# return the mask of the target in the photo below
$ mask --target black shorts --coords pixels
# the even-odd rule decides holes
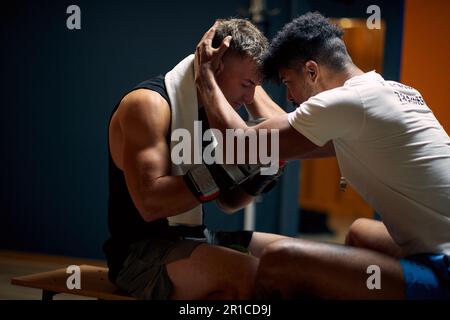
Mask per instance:
[[[202,236],[185,234],[180,235],[176,238],[164,238],[140,241],[133,244],[130,249],[130,252],[117,276],[115,283],[122,290],[139,299],[152,300],[164,300],[169,299],[172,289],[172,284],[167,272],[166,264],[189,257],[193,251],[198,245],[206,243],[214,245],[224,246],[240,251],[247,252],[253,233],[249,231],[221,232],[212,232],[205,229]]]

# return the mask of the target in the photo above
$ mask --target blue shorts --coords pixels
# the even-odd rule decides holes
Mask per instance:
[[[406,291],[405,296],[406,299],[418,300],[433,299],[441,299],[450,300],[450,257],[442,254],[418,254],[399,260],[402,267]]]

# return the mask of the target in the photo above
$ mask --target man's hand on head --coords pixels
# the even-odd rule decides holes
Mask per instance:
[[[219,48],[213,48],[212,43],[218,23],[217,20],[214,25],[205,33],[196,48],[194,72],[195,72],[195,80],[199,90],[207,88],[214,79],[214,75],[219,68],[224,54],[230,45],[232,37],[230,36],[225,37]]]

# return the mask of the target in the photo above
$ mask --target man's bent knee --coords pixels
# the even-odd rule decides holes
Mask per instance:
[[[350,225],[350,226],[347,234],[345,240],[345,244],[350,246],[361,247],[362,245],[362,237],[363,239],[365,233],[364,230],[371,221],[372,220],[364,218],[360,218],[356,220]]]
[[[279,299],[284,297],[288,287],[288,280],[285,276],[285,269],[289,262],[291,256],[293,253],[292,240],[282,240],[271,243],[265,248],[260,259],[255,281],[255,285],[253,293],[253,297],[257,299]]]
[[[258,259],[235,251],[227,248],[202,244],[195,249],[189,258],[173,262],[167,265],[167,270],[173,285],[173,291],[172,298],[177,299],[248,299],[252,290],[255,276],[258,264]]]

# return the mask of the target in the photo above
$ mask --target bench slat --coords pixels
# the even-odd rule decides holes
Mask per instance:
[[[113,284],[108,279],[108,268],[86,265],[80,265],[81,273],[81,289],[71,289],[67,288],[66,282],[70,274],[66,273],[66,269],[64,268],[46,272],[17,277],[11,279],[11,283],[15,285],[40,289],[60,293],[66,293],[76,295],[96,298],[106,300],[134,300],[136,299],[123,293]]]

